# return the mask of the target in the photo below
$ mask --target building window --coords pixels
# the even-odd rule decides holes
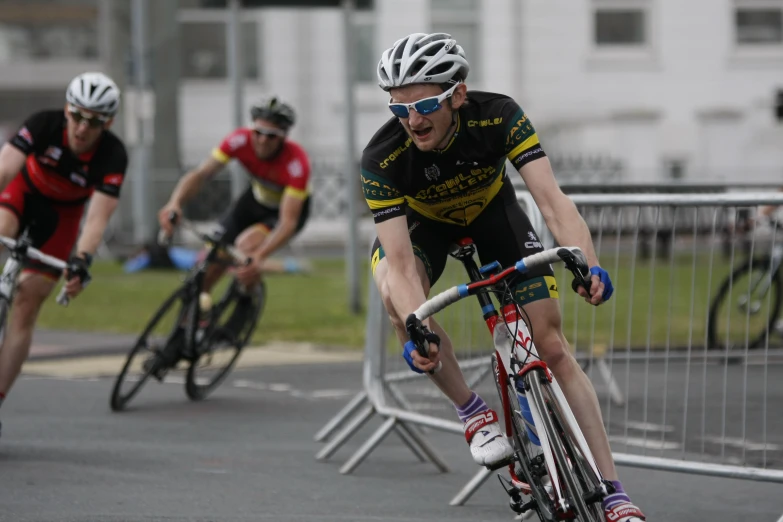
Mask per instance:
[[[189,22],[180,24],[181,36],[181,69],[183,78],[226,78],[228,73],[227,36],[227,24],[223,22]],[[241,30],[242,47],[241,51],[246,79],[258,79],[257,38],[257,24],[253,22],[242,23]]]
[[[376,29],[373,17],[371,13],[355,13],[353,22],[354,30],[353,34],[354,54],[354,62],[355,66],[354,77],[355,81],[361,83],[372,83],[377,81],[376,70],[380,55],[376,50],[375,37]]]
[[[480,13],[478,0],[431,0],[432,18],[431,32],[440,32],[450,34],[464,50],[471,66],[468,80],[472,82],[480,81],[481,77],[480,62]]]
[[[14,61],[64,59],[94,60],[98,58],[98,11],[97,0],[82,0],[69,3],[53,1],[44,2],[39,0],[32,2],[1,2],[0,7],[0,63]],[[32,7],[38,3],[38,8]]]
[[[740,45],[779,45],[783,43],[783,4],[780,0],[766,1],[761,0],[749,1],[736,1],[734,19],[736,33],[736,43]]]
[[[617,47],[637,47],[644,46],[650,43],[650,15],[648,1],[636,1],[618,2],[603,0],[594,2],[593,27],[594,43],[600,47],[608,46]]]

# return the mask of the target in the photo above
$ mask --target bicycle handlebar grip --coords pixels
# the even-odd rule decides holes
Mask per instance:
[[[425,302],[413,313],[419,320],[424,320],[460,299],[459,291],[459,287],[455,286],[444,291]]]
[[[56,302],[60,305],[66,307],[67,307],[70,301],[70,299],[67,295],[65,291],[65,290],[64,286],[60,291],[56,298]]]
[[[162,229],[160,229],[158,233],[157,240],[158,245],[166,245],[171,240],[171,236]],[[175,225],[179,219],[178,218],[178,214],[174,211],[170,211],[168,218],[169,223]]]

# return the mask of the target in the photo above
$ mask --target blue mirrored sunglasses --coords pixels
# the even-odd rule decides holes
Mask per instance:
[[[461,81],[437,96],[425,98],[412,103],[401,103],[389,102],[388,107],[394,115],[400,118],[408,118],[410,109],[412,109],[422,115],[428,115],[440,109],[443,101],[451,97],[454,91]]]

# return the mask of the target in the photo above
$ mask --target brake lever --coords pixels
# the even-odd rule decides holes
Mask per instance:
[[[406,330],[410,339],[414,344],[418,353],[423,357],[427,358],[429,357],[426,340],[421,330],[423,326],[422,322],[414,314],[410,314],[406,320]]]

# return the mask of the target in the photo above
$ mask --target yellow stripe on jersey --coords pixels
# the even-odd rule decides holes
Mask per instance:
[[[447,200],[430,203],[417,200],[410,196],[405,196],[409,206],[414,210],[424,216],[441,222],[466,226],[475,220],[481,212],[500,191],[504,182],[504,168],[497,172],[495,179],[489,185],[474,191],[459,195]]]
[[[373,210],[381,209],[403,204],[406,198],[401,197],[399,198],[391,199],[376,201],[377,200],[366,199],[367,202],[370,209]]]
[[[287,185],[283,192],[283,196],[290,195],[300,200],[304,200],[308,197],[309,193],[307,189],[302,190],[302,189],[295,188]]]
[[[218,148],[214,148],[212,151],[212,157],[218,161],[224,164],[228,163],[231,159],[231,157],[226,154]]]
[[[507,154],[507,158],[513,161],[513,159],[527,149],[531,147],[540,143],[539,139],[536,133],[526,139],[521,143],[515,147],[512,151]]]

